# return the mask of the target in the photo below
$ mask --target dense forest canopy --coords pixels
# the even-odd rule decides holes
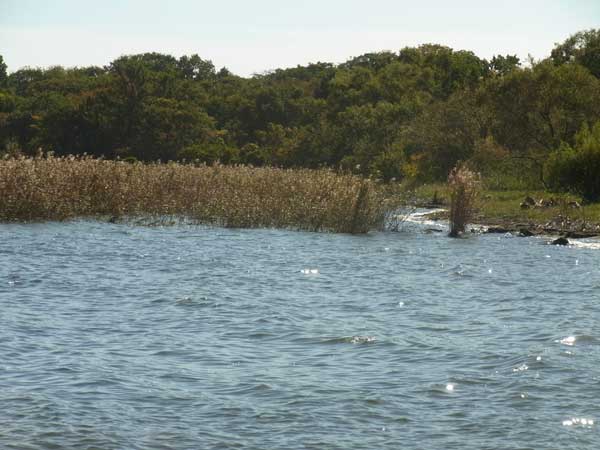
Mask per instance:
[[[85,153],[108,158],[127,158],[141,160],[177,160],[299,167],[331,166],[387,180],[394,179],[443,180],[458,161],[468,161],[481,173],[545,184],[543,166],[553,152],[576,143],[577,132],[600,121],[600,29],[577,33],[555,47],[549,58],[523,66],[515,55],[496,55],[489,61],[469,52],[432,44],[404,48],[397,52],[366,53],[341,64],[318,63],[242,78],[195,55],[179,57],[156,53],[123,56],[103,67],[63,68],[25,68],[9,74],[0,55],[0,152],[12,154],[53,151],[57,155]]]

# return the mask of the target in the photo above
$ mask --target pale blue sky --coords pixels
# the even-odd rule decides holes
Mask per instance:
[[[525,59],[530,52],[536,59],[547,56],[555,43],[582,29],[600,28],[600,0],[360,0],[298,0],[293,2],[282,0],[169,0],[94,0],[0,0],[0,51],[11,72],[27,65],[45,67],[58,64],[66,66],[104,65],[121,55],[149,51],[157,51],[178,56],[195,53],[214,62],[217,67],[225,66],[235,73],[244,76],[276,68],[321,61],[338,63],[366,52],[398,49],[425,43],[440,43],[458,49],[473,50],[478,56],[490,58],[494,54],[515,53]]]

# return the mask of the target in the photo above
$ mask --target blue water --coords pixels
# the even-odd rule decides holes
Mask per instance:
[[[474,234],[465,239],[451,239],[440,233],[426,233],[424,226],[407,226],[405,231],[358,236],[266,230],[236,230],[194,226],[151,227],[81,221],[69,223],[0,225],[0,449],[228,449],[599,449],[600,441],[600,249],[549,246],[546,239]]]

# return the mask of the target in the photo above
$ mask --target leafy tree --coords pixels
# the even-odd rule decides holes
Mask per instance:
[[[471,90],[454,93],[447,101],[431,104],[415,119],[407,133],[408,145],[407,151],[417,163],[419,177],[425,180],[442,181],[446,179],[451,169],[455,167],[459,161],[465,161],[472,157],[479,140],[486,137],[489,126],[489,118],[487,109],[482,104],[479,95]]]
[[[571,36],[561,44],[557,44],[551,53],[551,57],[554,62],[559,65],[567,63],[577,63],[587,68],[595,77],[600,77],[600,29],[591,29],[586,31],[581,31]]]
[[[400,51],[398,61],[416,65],[424,69],[430,69],[430,73],[428,90],[435,98],[446,99],[454,92],[469,87],[475,87],[485,75],[488,69],[486,61],[479,58],[469,51],[455,51],[448,47],[432,44],[427,44],[414,48],[405,48]]]
[[[566,65],[557,67],[549,63],[541,63],[530,69],[516,71],[500,79],[492,80],[485,85],[485,91],[494,119],[492,132],[498,143],[515,153],[526,154],[531,152],[546,155],[559,146],[562,141],[571,142],[584,121],[600,119],[600,82],[580,65]]]
[[[359,106],[353,106],[338,114],[335,122],[337,130],[336,139],[332,144],[333,154],[333,164],[341,163],[345,168],[367,175],[376,171],[373,165],[374,161],[383,153],[390,152],[399,138],[402,130],[399,126],[401,122],[406,122],[405,111],[401,106],[385,102],[380,102],[374,105],[370,104]]]
[[[394,52],[384,51],[385,52],[367,53],[351,59],[340,65],[340,68],[345,69],[352,69],[356,67],[361,67],[369,69],[370,71],[377,72],[393,62],[397,60],[397,56]]]
[[[600,200],[600,157],[600,121],[591,128],[585,123],[577,135],[573,146],[563,143],[559,149],[551,154],[546,166],[547,178],[554,189],[573,192],[580,195],[587,201],[596,201]]]
[[[489,68],[492,74],[499,76],[503,76],[508,74],[518,69],[521,65],[519,57],[515,55],[497,55],[493,56],[489,64]]]
[[[41,69],[23,68],[9,75],[7,80],[8,88],[14,91],[17,95],[22,96],[28,95],[28,89],[31,84],[36,81],[43,79],[44,73]]]
[[[199,107],[190,103],[185,103],[172,99],[152,97],[144,100],[141,105],[140,120],[133,131],[130,141],[130,150],[129,155],[134,156],[140,160],[155,160],[160,159],[164,161],[178,159],[180,150],[195,144],[208,143],[212,137],[216,137],[217,133],[214,129],[214,121]]]
[[[5,87],[7,82],[8,77],[7,72],[7,66],[4,62],[2,55],[0,55],[0,88]]]
[[[351,106],[361,105],[367,103],[377,100],[376,93],[376,89],[373,89],[374,73],[366,67],[358,66],[351,68],[337,70],[335,76],[330,80],[328,88],[329,94],[327,98],[329,109],[335,113],[342,111]]]
[[[215,67],[211,61],[202,59],[196,54],[189,56],[182,56],[177,63],[177,67],[178,69],[185,79],[200,80],[207,80],[212,79],[216,76]]]

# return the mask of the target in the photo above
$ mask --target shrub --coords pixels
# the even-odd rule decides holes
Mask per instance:
[[[449,236],[456,237],[465,231],[465,227],[472,217],[480,184],[479,175],[463,165],[459,164],[449,174],[448,180],[450,195],[450,231]]]
[[[560,148],[551,154],[545,166],[546,178],[551,188],[557,191],[570,192],[579,195],[588,202],[596,202],[600,200],[600,122],[597,122],[591,130],[586,123],[577,134],[574,147],[564,142]]]

